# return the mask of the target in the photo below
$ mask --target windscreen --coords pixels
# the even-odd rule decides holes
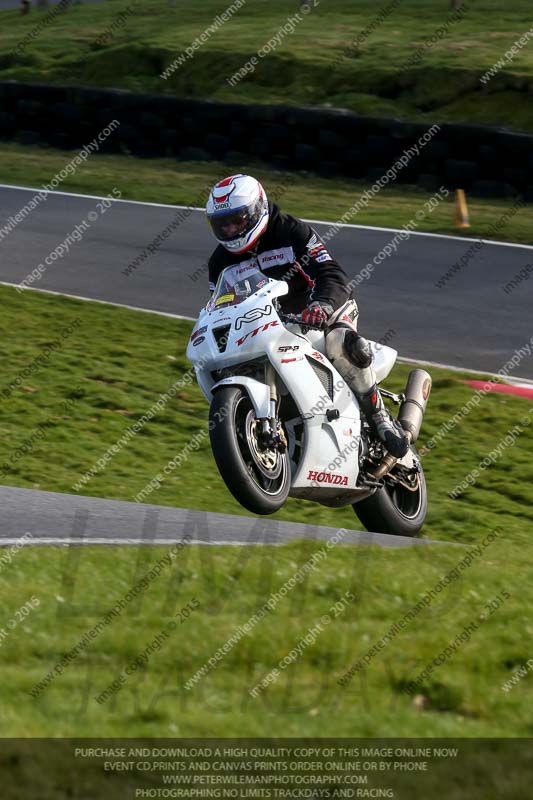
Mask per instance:
[[[207,306],[209,311],[230,306],[234,306],[241,303],[268,283],[269,279],[260,271],[256,264],[243,266],[237,265],[225,268],[220,275],[213,295]]]

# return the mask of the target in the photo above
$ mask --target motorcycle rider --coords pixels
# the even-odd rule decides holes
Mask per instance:
[[[347,277],[342,267],[332,256],[314,229],[301,220],[281,212],[276,203],[269,202],[261,183],[251,176],[236,173],[220,181],[211,190],[206,207],[207,218],[219,245],[209,259],[209,289],[213,291],[220,273],[227,266],[255,264],[271,278],[288,281],[289,293],[278,300],[284,313],[299,313],[304,324],[325,326],[326,350],[328,357],[356,395],[361,408],[374,433],[393,457],[401,458],[409,449],[409,440],[404,429],[388,414],[377,386],[370,343],[357,332],[358,307],[347,285]]]

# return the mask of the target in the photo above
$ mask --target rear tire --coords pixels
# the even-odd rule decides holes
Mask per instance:
[[[413,537],[418,534],[424,523],[427,512],[427,491],[424,473],[421,464],[419,470],[419,484],[416,491],[410,491],[405,487],[388,483],[385,476],[385,486],[379,489],[372,495],[366,499],[353,505],[354,512],[368,531],[396,535]],[[417,456],[415,448],[411,446],[411,451]]]
[[[216,393],[210,406],[210,439],[215,460],[220,473],[228,489],[239,503],[251,512],[262,515],[272,514],[279,510],[287,499],[290,489],[291,473],[288,453],[272,449],[261,448],[256,435],[259,425],[248,393],[239,386],[223,386]]]

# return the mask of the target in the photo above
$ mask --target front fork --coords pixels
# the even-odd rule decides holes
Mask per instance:
[[[262,420],[262,429],[261,433],[262,443],[266,449],[276,449],[283,453],[287,449],[288,443],[281,423],[277,418],[277,413],[279,398],[277,386],[277,374],[272,364],[268,363],[265,370],[265,380],[270,389],[269,418]]]

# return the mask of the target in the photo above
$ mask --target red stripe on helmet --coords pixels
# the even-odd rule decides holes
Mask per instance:
[[[227,186],[235,180],[235,178],[240,177],[239,175],[234,175],[226,178],[216,184],[215,188],[223,188]]]

